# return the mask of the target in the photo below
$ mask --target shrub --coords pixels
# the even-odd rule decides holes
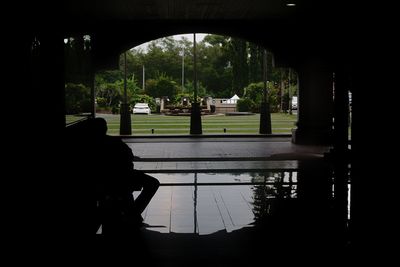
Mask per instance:
[[[239,99],[237,102],[237,110],[240,112],[251,112],[255,108],[255,104],[252,100],[247,98],[242,98],[244,99]]]
[[[66,114],[76,114],[85,112],[89,112],[91,109],[91,92],[90,88],[82,84],[67,83],[65,86],[65,92]]]

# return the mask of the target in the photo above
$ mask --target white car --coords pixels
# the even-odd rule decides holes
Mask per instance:
[[[151,114],[151,110],[148,104],[146,103],[136,103],[132,111],[133,114],[145,114],[149,115]]]
[[[291,107],[292,110],[297,110],[298,106],[298,100],[297,96],[293,96],[292,98]]]

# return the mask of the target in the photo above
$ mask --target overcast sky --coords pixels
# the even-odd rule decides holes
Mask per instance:
[[[177,40],[181,40],[183,36],[184,37],[186,38],[190,41],[193,42],[193,33],[189,34],[185,34],[175,35],[172,37]],[[204,33],[196,33],[196,42],[199,42],[203,40],[203,38],[208,34]],[[150,43],[148,42],[141,45],[134,47],[135,49],[140,48],[142,48],[145,52],[148,45]]]

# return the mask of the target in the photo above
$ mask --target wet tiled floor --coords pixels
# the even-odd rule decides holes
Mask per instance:
[[[271,181],[275,179],[274,177],[266,177],[265,175],[244,173],[183,173],[175,174],[157,173],[159,174],[151,174],[163,183],[174,184],[169,186],[161,186],[145,211],[143,212],[144,222],[149,225],[146,229],[163,233],[194,233],[202,235],[209,234],[222,230],[229,232],[245,227],[251,227],[255,219],[255,185],[249,185],[249,183],[258,182],[267,180]],[[198,185],[179,185],[183,183],[186,184],[193,183]],[[226,183],[230,185],[213,185],[213,183],[223,184]],[[135,192],[133,196],[137,196],[139,192]],[[290,175],[286,173],[286,178]],[[240,183],[246,183],[242,186]]]
[[[187,233],[210,234],[225,229],[228,233],[238,228],[249,226],[254,220],[254,215],[252,209],[252,191],[251,186],[201,186],[196,189],[195,186],[167,186],[161,187],[147,208],[144,212],[144,222],[151,226],[146,229],[166,233]]]
[[[316,255],[330,259],[334,255],[336,260],[341,261],[343,245],[346,241],[347,237],[339,226],[340,222],[334,218],[335,202],[331,177],[317,168],[310,170],[292,170],[251,172],[247,170],[240,171],[236,169],[216,173],[210,172],[172,173],[171,172],[150,173],[161,182],[161,186],[142,215],[146,225],[137,236],[122,236],[121,246],[116,246],[112,239],[100,239],[99,249],[114,250],[119,257],[121,250],[125,252],[124,256],[129,258],[133,255],[145,255],[149,266],[249,266],[258,265],[266,252],[277,259],[298,260],[300,256],[307,262]],[[140,192],[134,192],[135,198]]]
[[[256,188],[253,182],[263,182],[252,177],[248,173],[280,170],[294,173],[300,168],[298,160],[321,160],[328,147],[294,145],[288,137],[262,138],[253,138],[187,138],[139,139],[135,138],[124,140],[130,147],[135,155],[140,157],[135,163],[135,169],[141,170],[159,179],[162,185],[142,215],[145,223],[150,225],[145,229],[161,233],[193,233],[201,235],[206,235],[223,230],[228,233],[238,229],[252,227],[255,223],[257,209],[254,205]],[[199,185],[194,186],[195,180]],[[136,197],[140,192],[135,192]]]
[[[316,146],[301,146],[292,144],[289,137],[261,138],[253,138],[199,138],[190,138],[144,139],[124,139],[135,155],[140,157],[135,163],[135,168],[150,174],[159,179],[161,183],[169,186],[161,186],[149,205],[143,214],[144,222],[151,225],[146,229],[163,233],[194,233],[202,235],[224,230],[228,232],[245,227],[251,227],[255,221],[254,206],[255,187],[251,182],[262,182],[261,180],[255,181],[253,177],[249,176],[249,172],[260,172],[281,170],[294,173],[299,167],[299,159],[320,159],[328,148]],[[195,179],[201,186],[188,185],[184,186],[176,186],[176,183],[194,183]],[[236,183],[246,183],[241,185],[232,185]],[[222,185],[227,182],[231,185]],[[195,172],[199,172],[194,177]]]
[[[343,207],[336,199],[330,171],[325,169],[324,154],[330,148],[296,146],[286,139],[257,139],[225,140],[215,139],[207,140],[177,139],[147,140],[131,139],[127,142],[133,150],[134,154],[141,157],[135,164],[135,168],[143,171],[157,178],[162,184],[142,215],[147,226],[136,237],[123,237],[123,246],[118,246],[106,238],[99,242],[100,249],[114,249],[120,257],[120,251],[125,250],[129,261],[139,248],[139,255],[145,255],[149,266],[250,266],[259,264],[260,260],[270,261],[269,257],[288,260],[303,257],[307,263],[309,258],[319,254],[332,260],[332,251],[341,252],[343,241],[348,238],[341,227],[348,222],[335,219],[337,211],[349,210],[349,206]]]
[[[269,195],[262,195],[266,198],[274,198],[277,182],[283,182],[292,189],[296,187],[297,173],[287,171],[278,173],[266,172],[198,173],[156,173],[150,174],[161,182],[161,186],[142,215],[147,230],[163,233],[189,233],[203,235],[211,234],[222,230],[228,233],[242,228],[254,226],[260,203],[255,200],[260,198],[260,187],[269,188]],[[135,191],[133,195],[137,197],[140,192]],[[293,194],[288,197],[297,197]]]

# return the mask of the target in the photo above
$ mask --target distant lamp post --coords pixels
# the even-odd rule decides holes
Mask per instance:
[[[132,134],[131,125],[131,119],[128,101],[127,98],[127,80],[126,59],[126,51],[124,54],[124,93],[123,102],[120,107],[120,135],[130,135]]]
[[[193,37],[194,39],[193,45],[194,65],[194,100],[192,104],[191,112],[190,129],[190,134],[202,134],[202,133],[201,112],[199,104],[197,98],[198,98],[197,85],[197,64],[196,43],[196,35],[195,32]]]
[[[145,67],[143,64],[142,73],[142,89],[144,93],[145,90]]]
[[[269,107],[268,96],[267,98],[268,93],[267,88],[267,52],[264,48],[263,63],[263,77],[264,83],[263,94],[263,98],[260,109],[260,124],[259,133],[262,134],[270,134],[272,133],[271,124],[271,119]]]
[[[290,89],[291,83],[291,70],[289,67],[288,82],[288,88],[289,104],[289,113],[291,116],[293,112],[292,111],[292,102],[291,87]]]
[[[185,48],[183,45],[182,50],[182,92],[184,92],[184,80],[185,82],[184,75],[184,64],[185,52]]]

